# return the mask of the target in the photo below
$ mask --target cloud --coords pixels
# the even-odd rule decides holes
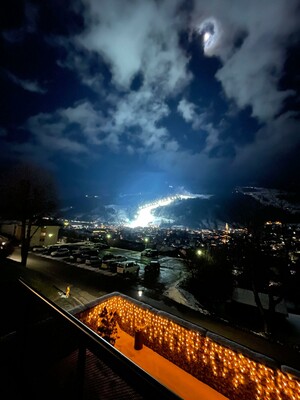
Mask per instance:
[[[262,174],[267,170],[272,169],[275,173],[277,168],[283,168],[282,164],[274,165],[274,160],[284,157],[288,157],[297,147],[300,143],[299,136],[299,122],[294,112],[289,112],[281,115],[268,124],[260,128],[256,134],[256,141],[245,147],[239,149],[238,154],[234,162],[234,167],[238,170],[246,169],[247,164],[257,173],[261,170]]]
[[[184,120],[188,123],[190,123],[193,129],[199,131],[200,135],[201,134],[205,133],[206,135],[204,152],[209,153],[219,142],[219,131],[210,120],[209,115],[207,111],[197,113],[197,105],[193,103],[188,101],[184,98],[179,101],[177,108],[177,111],[181,114]]]
[[[182,99],[181,99],[177,107],[178,112],[181,114],[185,121],[190,123],[194,121],[196,114],[196,110],[195,112],[196,106],[196,105],[190,102],[189,102],[184,98]]]
[[[161,97],[154,97],[152,91],[144,89],[138,92],[130,92],[126,97],[111,99],[111,105],[109,109],[109,116],[104,130],[124,137],[125,140],[133,145],[136,153],[156,151],[162,147],[171,140],[167,129],[159,124],[162,119],[169,115],[170,109]]]
[[[100,110],[97,110],[89,101],[85,101],[76,104],[72,107],[69,107],[65,109],[61,109],[58,114],[66,124],[66,126],[71,125],[77,125],[82,136],[86,139],[88,144],[93,145],[99,145],[103,142],[102,131],[102,127],[104,123],[104,119]]]
[[[85,2],[87,6],[85,14],[87,29],[81,34],[77,36],[77,42],[90,52],[95,52],[103,57],[110,66],[114,84],[123,89],[129,89],[133,79],[141,71],[143,75],[144,85],[153,89],[171,95],[181,89],[190,81],[191,77],[187,67],[189,59],[180,46],[178,32],[187,25],[184,13],[177,13],[178,7],[182,2],[177,0],[156,2],[152,1],[145,2],[126,0],[121,2],[106,0],[100,2],[96,0],[89,0]]]
[[[178,0],[173,2],[163,1],[158,3],[154,1],[144,2],[126,0],[122,2],[105,0],[100,3],[95,0],[86,0],[85,5],[85,30],[71,39],[51,38],[52,44],[63,46],[67,52],[66,58],[58,61],[58,65],[75,70],[83,83],[87,85],[97,93],[100,102],[105,110],[105,117],[85,109],[85,120],[81,116],[83,104],[80,109],[72,107],[60,113],[79,124],[83,133],[97,144],[106,145],[114,152],[124,151],[130,154],[143,154],[158,151],[162,148],[178,149],[178,144],[161,121],[170,114],[168,99],[175,96],[191,82],[192,76],[188,69],[189,58],[179,43],[180,30],[187,28],[186,13],[179,13],[178,8],[183,2]],[[104,63],[111,74],[111,82],[104,81],[103,71]],[[140,79],[137,89],[132,89],[133,82],[138,75]],[[89,129],[89,136],[84,121],[90,126],[97,126],[97,130]]]
[[[11,81],[17,85],[22,87],[24,90],[36,93],[43,94],[47,93],[47,89],[43,88],[36,80],[30,80],[22,79],[13,74],[8,71],[5,71],[5,72],[7,76]]]
[[[40,113],[29,118],[24,126],[32,134],[33,144],[24,149],[25,154],[39,150],[45,154],[60,154],[77,161],[120,155],[120,160],[138,160],[146,165],[189,180],[200,182],[229,180],[242,175],[260,174],[259,168],[270,168],[273,158],[282,152],[288,152],[299,140],[296,134],[296,116],[290,113],[278,116],[286,100],[294,92],[280,89],[279,82],[283,72],[286,45],[293,43],[292,36],[297,30],[296,0],[264,2],[253,0],[228,1],[218,0],[189,2],[189,8],[184,1],[151,0],[143,2],[135,0],[113,1],[84,0],[82,30],[73,35],[52,36],[46,38],[46,44],[60,48],[58,66],[75,71],[82,84],[76,93],[80,93],[84,84],[84,96],[80,101],[68,103],[54,112]],[[214,64],[205,57],[216,57],[219,61],[215,78],[216,87],[224,89],[221,98],[231,110],[240,110],[250,107],[254,118],[261,123],[259,131],[251,133],[249,140],[241,140],[239,146],[235,141],[235,133],[223,135],[222,118],[226,119],[225,124],[239,118],[238,112],[226,115],[226,110],[212,114],[202,105],[208,103],[208,96],[196,90],[211,72],[205,69]],[[195,55],[193,46],[184,46],[182,37],[192,30],[197,31],[199,27],[211,30],[211,37],[206,45],[205,51],[196,58],[206,75],[192,76],[190,59]],[[43,88],[35,81],[22,80],[11,74],[10,79],[27,90],[43,93]],[[176,113],[182,117],[180,128],[171,124]],[[199,31],[197,37],[200,43],[202,39]]]
[[[292,0],[288,2],[281,0],[261,2],[260,0],[231,2],[225,2],[221,0],[213,0],[209,2],[196,1],[193,20],[195,27],[200,27],[203,22],[211,20],[212,15],[216,23],[216,40],[206,53],[207,55],[219,57],[223,65],[216,73],[216,77],[221,83],[227,97],[235,101],[240,109],[251,106],[253,116],[264,122],[274,118],[281,110],[285,99],[294,94],[292,90],[280,90],[279,82],[283,69],[286,56],[285,50],[288,45],[293,45],[293,35],[299,30],[299,0]]]
[[[88,149],[85,144],[82,143],[78,140],[72,139],[72,132],[67,131],[68,122],[63,117],[60,111],[53,114],[41,113],[29,118],[24,126],[24,128],[30,131],[34,138],[34,144],[38,147],[40,152],[44,152],[46,158],[47,154],[51,156],[57,152],[65,153],[71,155],[88,154]]]
[[[137,93],[129,93],[126,98],[112,96],[106,110],[106,117],[96,105],[88,101],[82,101],[64,109],[60,109],[53,113],[41,113],[28,119],[24,127],[32,133],[36,144],[49,151],[56,151],[68,154],[88,154],[92,157],[101,157],[106,147],[112,152],[132,155],[156,152],[163,148],[174,150],[178,148],[177,142],[171,138],[167,129],[159,125],[159,121],[169,114],[169,108],[160,98],[154,100],[151,92],[142,91]]]
[[[58,59],[56,62],[59,67],[63,68],[67,68],[72,71],[76,71],[82,83],[98,94],[104,93],[104,79],[101,67],[103,63],[98,55],[83,48],[77,45],[68,39],[62,37],[58,38],[49,37],[46,42],[55,47],[58,46],[64,48],[66,53],[64,59]]]

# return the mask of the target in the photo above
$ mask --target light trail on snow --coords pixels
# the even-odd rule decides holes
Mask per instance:
[[[136,216],[134,220],[127,225],[132,228],[141,227],[146,227],[150,225],[155,223],[156,218],[153,214],[153,210],[160,207],[164,207],[169,205],[179,200],[185,200],[195,198],[203,198],[203,199],[211,197],[211,195],[189,194],[177,194],[177,195],[166,197],[144,205],[139,208]]]

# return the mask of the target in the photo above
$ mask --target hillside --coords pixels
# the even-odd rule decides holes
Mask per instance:
[[[259,196],[254,192],[243,192],[240,190],[235,190],[230,192],[199,198],[193,198],[182,200],[176,200],[172,203],[163,207],[157,207],[151,212],[155,217],[155,221],[162,226],[179,225],[192,228],[213,229],[224,228],[226,222],[234,226],[246,226],[259,220],[282,220],[286,222],[300,222],[300,213],[296,212],[291,212],[286,203],[282,203],[282,208],[277,201],[266,200],[266,194]],[[117,224],[126,224],[133,219],[139,205],[144,204],[140,195],[135,202],[132,196],[128,203],[122,198],[110,203],[110,199],[94,196],[68,200],[68,205],[60,211],[60,217],[76,220],[87,221],[100,221],[104,223]]]

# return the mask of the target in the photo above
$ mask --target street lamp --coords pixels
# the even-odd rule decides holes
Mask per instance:
[[[200,249],[199,248],[196,252],[197,256],[201,256],[203,253],[204,252]]]

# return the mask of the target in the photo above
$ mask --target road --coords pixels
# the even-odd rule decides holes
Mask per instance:
[[[137,299],[159,309],[166,311],[183,319],[205,328],[210,331],[218,334],[243,345],[255,351],[269,356],[277,360],[282,364],[287,364],[300,370],[300,352],[284,347],[277,343],[271,343],[262,337],[229,325],[224,321],[217,320],[176,302],[164,295],[166,288],[183,278],[187,271],[182,261],[168,257],[161,259],[162,268],[159,276],[152,279],[145,279],[144,264],[148,260],[142,260],[139,252],[113,248],[108,251],[117,254],[124,255],[139,262],[141,269],[137,280],[125,279],[107,271],[100,271],[96,268],[83,265],[76,265],[48,257],[38,255],[34,253],[29,253],[27,267],[31,270],[43,275],[46,283],[57,289],[57,299],[65,292],[67,286],[71,287],[72,300],[76,300],[75,305],[85,305],[106,294],[116,291]],[[16,249],[10,258],[20,263],[20,250]],[[295,337],[300,342],[297,330]]]
[[[74,288],[78,287],[88,292],[93,296],[97,298],[104,293],[108,293],[112,291],[118,291],[132,296],[141,298],[143,296],[150,297],[157,301],[161,301],[165,290],[180,279],[184,278],[187,271],[186,267],[183,261],[179,259],[168,257],[163,257],[159,259],[161,266],[159,275],[148,275],[144,273],[144,266],[151,260],[148,258],[142,258],[140,252],[130,250],[115,248],[101,251],[100,256],[108,251],[115,255],[121,255],[126,257],[139,263],[140,267],[140,271],[137,279],[126,279],[108,271],[93,267],[86,266],[84,263],[78,263],[70,262],[65,259],[54,258],[50,256],[39,255],[38,253],[30,252],[27,261],[27,267],[31,270],[41,273],[61,287],[63,288],[69,285]],[[20,250],[18,247],[10,258],[16,261],[20,262]]]

